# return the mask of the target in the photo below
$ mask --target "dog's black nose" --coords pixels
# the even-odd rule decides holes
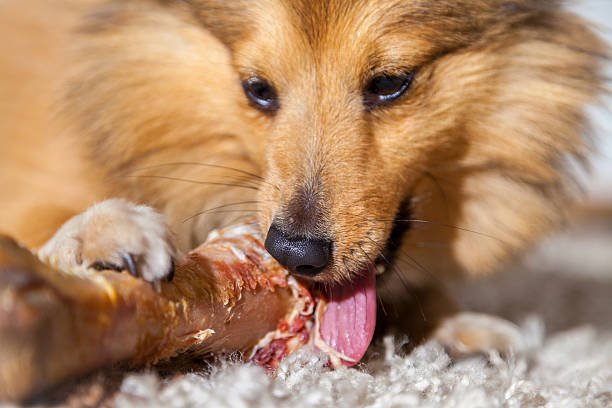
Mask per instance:
[[[265,247],[270,254],[282,265],[293,273],[300,276],[307,277],[313,277],[318,274],[327,266],[330,256],[331,242],[327,240],[306,238],[302,237],[291,237],[273,224],[268,231],[265,243]]]

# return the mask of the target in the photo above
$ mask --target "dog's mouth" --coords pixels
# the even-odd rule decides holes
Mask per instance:
[[[391,232],[384,247],[374,262],[377,275],[382,275],[393,266],[400,248],[401,248],[405,234],[410,228],[409,217],[410,215],[408,210],[402,209],[395,215]]]
[[[330,355],[332,364],[351,366],[357,363],[363,356],[367,350],[374,334],[376,319],[376,276],[384,273],[393,263],[409,224],[403,221],[405,217],[404,211],[399,211],[395,218],[392,231],[383,250],[374,262],[364,266],[355,279],[346,284],[333,286],[324,290],[324,299],[317,307],[317,328],[315,336],[315,345]]]

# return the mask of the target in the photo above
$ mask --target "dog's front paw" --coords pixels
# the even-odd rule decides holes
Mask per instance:
[[[41,260],[61,270],[67,271],[79,265],[96,269],[127,270],[133,275],[153,283],[163,278],[171,278],[174,267],[173,259],[177,255],[167,225],[163,216],[147,206],[137,205],[121,199],[109,199],[91,207],[84,212],[68,220],[44,246],[37,253]]]
[[[526,349],[525,339],[519,328],[511,322],[494,316],[483,314],[463,312],[444,320],[431,336],[443,345],[451,356],[457,358],[478,354],[488,354],[493,352],[508,356]]]

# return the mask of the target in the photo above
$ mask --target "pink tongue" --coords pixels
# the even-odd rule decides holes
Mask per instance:
[[[328,294],[328,302],[320,323],[319,332],[324,343],[332,349],[349,359],[342,359],[345,365],[351,366],[358,362],[364,355],[371,341],[374,332],[376,315],[375,268],[369,267],[360,277],[349,284],[333,287]]]

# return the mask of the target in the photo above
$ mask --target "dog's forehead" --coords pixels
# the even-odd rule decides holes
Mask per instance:
[[[508,20],[521,11],[548,7],[553,2],[545,0],[534,5],[532,0],[493,0],[485,1],[463,0],[258,0],[249,3],[252,7],[245,9],[245,20],[250,22],[254,33],[251,46],[286,52],[301,46],[300,55],[310,51],[318,58],[330,53],[350,55],[356,57],[369,55],[383,59],[407,59],[406,65],[417,64],[431,56],[477,40],[482,32],[498,22]],[[350,64],[358,61],[345,61]]]
[[[511,18],[518,14],[555,8],[562,0],[489,0],[485,1],[475,0],[231,0],[171,0],[188,4],[207,26],[225,42],[230,42],[239,39],[238,31],[243,33],[259,29],[274,30],[277,25],[288,22],[301,31],[310,41],[318,41],[324,39],[331,33],[336,33],[346,29],[372,30],[373,33],[382,34],[399,30],[423,30],[423,35],[446,34],[446,37],[460,37],[464,34],[476,32],[497,21]]]
[[[530,15],[536,11],[553,7],[559,0],[487,0],[299,0],[188,0],[206,27],[232,50],[236,66],[251,74],[289,78],[306,74],[308,67],[325,73],[330,78],[335,74],[342,77],[366,76],[374,72],[389,72],[417,68],[438,55],[442,55],[485,38],[487,32],[501,32],[493,27],[511,26],[513,21],[523,15]]]
[[[485,1],[463,0],[272,0],[281,4],[291,18],[293,23],[314,43],[343,32],[355,34],[369,32],[375,35],[384,35],[388,33],[418,31],[423,35],[438,35],[455,36],[479,30],[496,21],[533,8],[548,8],[555,0],[545,0],[537,2],[526,0],[491,0]]]
[[[440,32],[426,23],[424,19],[417,19],[419,27],[405,16],[417,14],[420,8],[427,8],[428,0],[343,0],[321,1],[297,0],[257,0],[245,15],[245,21],[250,22],[251,30],[234,49],[240,51],[236,54],[247,66],[260,65],[276,72],[298,71],[302,76],[307,65],[331,65],[330,71],[351,70],[351,66],[362,68],[356,72],[368,69],[368,60],[402,60],[403,66],[418,65],[420,54],[427,55],[433,46],[439,45]],[[284,58],[272,58],[276,55]]]

